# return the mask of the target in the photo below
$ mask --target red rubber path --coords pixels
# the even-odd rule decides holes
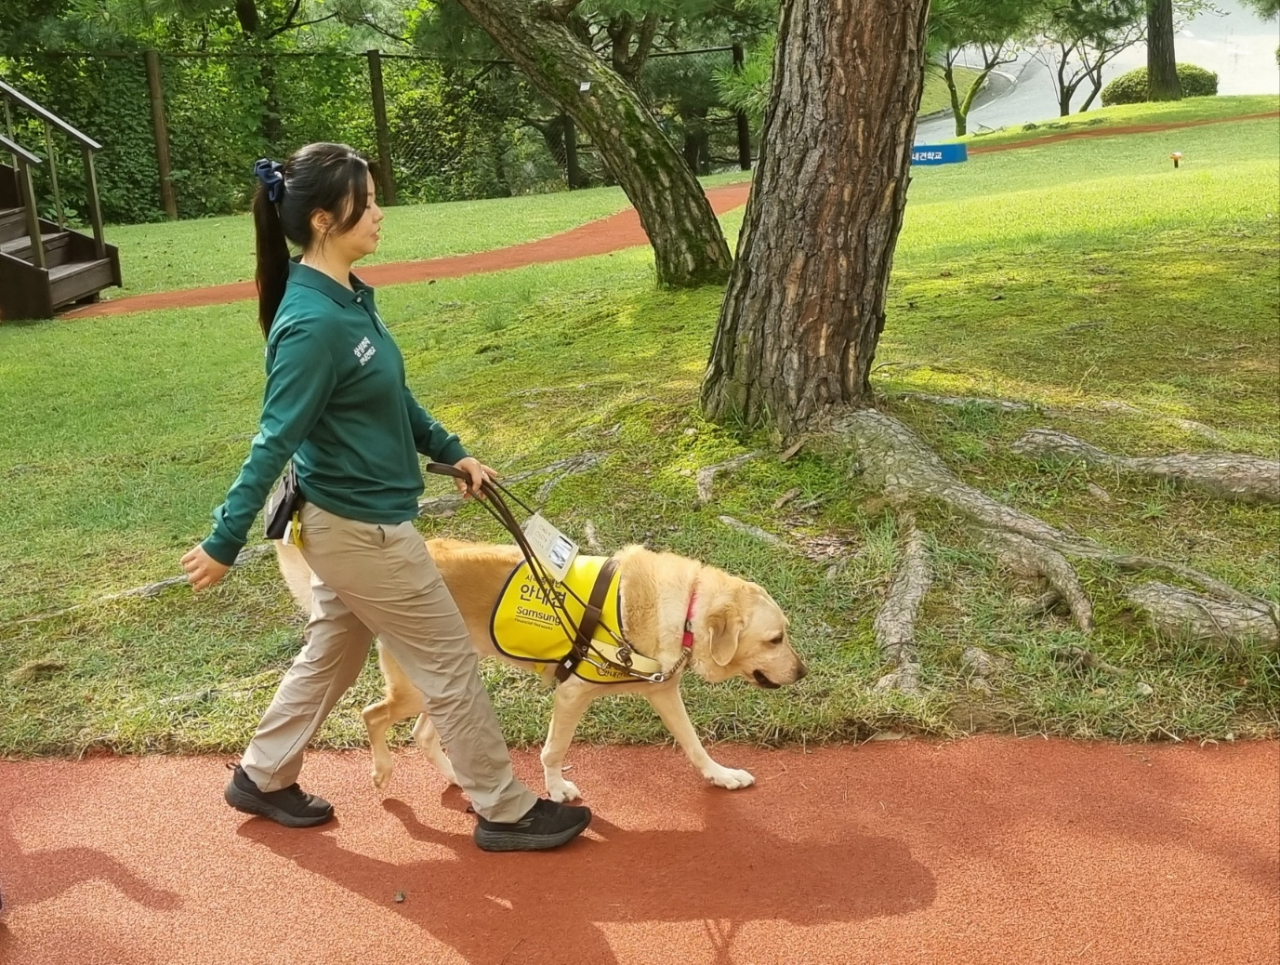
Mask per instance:
[[[0,764],[0,882],[6,903],[0,928],[0,961],[10,965],[297,965],[465,963],[472,965],[807,965],[861,963],[1272,965],[1280,959],[1280,744],[1269,742],[1216,747],[1082,744],[1038,739],[978,738],[952,743],[907,741],[779,752],[721,746],[713,752],[725,764],[753,768],[758,786],[733,793],[705,786],[675,748],[574,747],[570,775],[582,787],[598,816],[589,834],[558,853],[489,855],[475,849],[463,803],[412,751],[400,752],[391,795],[384,801],[371,789],[364,752],[312,754],[303,773],[308,787],[335,802],[340,819],[321,828],[294,832],[232,811],[220,799],[226,772],[216,758],[109,758]],[[516,767],[528,781],[539,772],[534,752],[521,752]]]

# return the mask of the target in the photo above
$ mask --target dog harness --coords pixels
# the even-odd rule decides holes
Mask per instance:
[[[557,678],[562,680],[571,673],[592,683],[632,683],[645,680],[656,682],[667,679],[687,661],[693,642],[689,621],[693,600],[686,618],[682,657],[676,667],[664,674],[659,662],[618,642],[623,640],[620,578],[614,558],[577,556],[562,584],[555,584],[556,606],[565,612],[579,629],[577,638],[572,639],[524,561],[512,571],[495,606],[490,623],[490,636],[496,648],[511,659],[532,663],[539,674],[554,664]]]

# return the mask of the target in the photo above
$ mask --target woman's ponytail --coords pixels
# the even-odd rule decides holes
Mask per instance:
[[[284,180],[280,165],[264,159],[257,162],[255,168],[259,181],[252,203],[255,226],[256,256],[256,278],[259,300],[258,318],[265,339],[269,335],[272,324],[285,292],[288,278],[289,250],[280,215],[279,204],[283,198]]]
[[[254,169],[259,183],[252,202],[256,240],[256,276],[259,298],[259,320],[264,336],[268,337],[276,314],[284,298],[289,276],[290,243],[304,250],[313,243],[312,214],[318,211],[326,211],[335,221],[334,231],[345,232],[361,220],[369,201],[367,162],[348,145],[330,143],[313,143],[299,150],[282,165],[267,159],[258,160]]]

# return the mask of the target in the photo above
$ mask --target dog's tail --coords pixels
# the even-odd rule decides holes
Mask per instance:
[[[291,542],[280,540],[274,542],[279,566],[291,593],[304,613],[309,616],[312,611],[312,593],[311,584],[312,572],[299,548]]]

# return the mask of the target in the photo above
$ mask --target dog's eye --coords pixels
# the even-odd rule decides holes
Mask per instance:
[[[784,641],[786,635],[780,633],[766,639],[766,643],[776,646],[781,645]]]

